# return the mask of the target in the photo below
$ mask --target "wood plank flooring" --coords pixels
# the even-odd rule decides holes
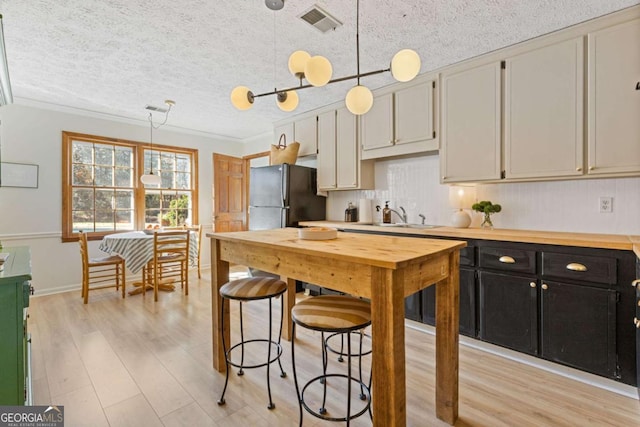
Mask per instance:
[[[224,376],[212,370],[210,284],[207,271],[199,281],[192,273],[188,298],[180,292],[162,293],[154,304],[152,294],[128,296],[123,301],[113,289],[91,291],[88,305],[83,305],[79,291],[31,298],[29,329],[32,335],[34,403],[65,405],[66,426],[298,426],[298,411],[291,367],[290,344],[284,340],[282,361],[288,376],[280,379],[278,365],[271,365],[271,383],[275,410],[267,410],[265,368],[248,370],[240,377],[232,370],[224,407],[216,404],[224,383]],[[640,404],[637,399],[623,396],[466,346],[460,346],[460,397],[458,426],[640,426]],[[407,423],[411,426],[446,426],[435,417],[434,386],[434,336],[406,327],[407,399]],[[299,328],[295,354],[300,376],[307,379],[320,373],[319,335]],[[245,332],[251,337],[266,336],[268,305],[263,302],[244,304]],[[345,390],[332,390],[329,397],[330,409],[344,404]],[[304,426],[336,425],[315,418],[305,412]],[[238,337],[238,304],[232,302],[232,332]],[[363,416],[351,424],[357,426],[371,425],[369,417]],[[344,366],[331,357],[330,367],[344,370]],[[275,300],[274,319],[279,316],[280,300]],[[365,359],[364,371],[368,379],[369,361]],[[318,390],[310,390],[310,396],[318,396]],[[332,380],[331,386],[341,388]]]

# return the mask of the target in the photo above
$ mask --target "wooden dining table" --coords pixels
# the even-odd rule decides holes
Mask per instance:
[[[436,416],[453,426],[458,416],[458,334],[459,312],[459,250],[467,244],[463,241],[387,236],[369,234],[338,232],[338,237],[330,240],[305,240],[299,238],[298,229],[285,228],[271,230],[212,233],[205,235],[211,239],[211,263],[213,367],[222,373],[225,369],[222,336],[230,343],[228,300],[220,298],[219,288],[229,280],[229,263],[245,265],[280,275],[289,287],[284,297],[286,326],[283,330],[283,338],[291,339],[291,322],[290,311],[295,303],[295,279],[315,284],[353,295],[370,299],[371,305],[373,424],[377,426],[406,426],[406,376],[404,322],[404,298],[431,285],[436,285],[436,382],[435,397]],[[224,330],[221,325],[220,312],[222,304],[226,304]]]

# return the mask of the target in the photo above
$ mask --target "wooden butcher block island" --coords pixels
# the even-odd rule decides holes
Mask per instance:
[[[213,350],[213,366],[218,372],[225,369],[222,341],[223,334],[230,343],[229,320],[225,319],[225,330],[221,330],[220,311],[223,301],[219,295],[219,288],[228,281],[229,263],[241,264],[280,275],[289,285],[284,299],[286,326],[283,335],[288,340],[291,335],[290,311],[295,302],[295,280],[315,283],[349,294],[370,299],[372,312],[373,377],[372,394],[383,398],[373,399],[373,421],[375,426],[404,426],[406,422],[406,399],[404,321],[404,298],[435,283],[438,304],[436,326],[436,416],[452,425],[458,417],[458,331],[459,309],[459,250],[467,245],[464,241],[424,239],[352,233],[338,233],[337,238],[328,240],[307,240],[299,238],[297,229],[284,229],[207,234],[211,239]],[[225,316],[229,316],[229,310],[224,310]]]

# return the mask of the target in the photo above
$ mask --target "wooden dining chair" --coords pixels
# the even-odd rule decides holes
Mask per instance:
[[[153,255],[152,260],[148,263],[143,272],[143,280],[146,284],[149,279],[152,283],[154,291],[154,301],[158,301],[158,290],[160,283],[165,284],[174,282],[178,280],[185,291],[185,295],[188,295],[188,273],[190,238],[190,232],[187,230],[173,230],[169,231],[154,232]]]
[[[115,287],[117,291],[122,285],[122,298],[125,298],[126,273],[125,272],[125,261],[122,257],[115,255],[99,258],[90,258],[88,252],[88,242],[86,234],[80,231],[79,243],[82,262],[82,283],[81,294],[85,304],[88,304],[88,295],[90,290],[102,289],[111,287]],[[110,281],[110,284],[95,286],[91,286],[100,283],[105,283]]]
[[[172,227],[164,227],[163,230],[188,230],[194,233],[197,239],[196,243],[197,247],[197,254],[195,262],[197,267],[198,277],[200,280],[201,276],[201,252],[202,230],[202,224],[195,224],[193,225],[187,225]]]

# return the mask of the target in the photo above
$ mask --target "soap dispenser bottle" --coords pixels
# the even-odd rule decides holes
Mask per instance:
[[[385,207],[383,208],[382,215],[383,219],[383,223],[387,224],[391,223],[391,210],[388,205],[389,201],[386,201],[385,203]]]

